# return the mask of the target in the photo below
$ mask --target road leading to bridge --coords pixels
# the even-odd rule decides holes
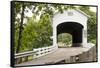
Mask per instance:
[[[66,59],[68,59],[72,56],[79,55],[77,54],[82,54],[84,52],[88,51],[88,48],[78,47],[73,47],[69,48],[58,48],[58,50],[54,52],[49,54],[35,59],[31,61],[26,62],[19,64],[15,65],[18,66],[34,65],[38,65],[49,64],[54,64]]]

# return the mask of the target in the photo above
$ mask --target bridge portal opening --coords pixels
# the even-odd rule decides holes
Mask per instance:
[[[82,44],[83,39],[82,41],[83,36],[82,38],[83,34],[82,36],[83,32],[82,34],[83,30],[83,25],[80,24],[76,22],[64,22],[62,23],[57,25],[57,41],[58,39],[59,34],[66,33],[70,34],[71,36],[72,34],[72,45],[70,46],[74,47],[78,47],[83,45]],[[66,37],[65,36],[65,38],[66,38]]]
[[[69,47],[73,46],[72,45],[72,35],[68,33],[62,33],[58,35],[57,38],[57,42],[58,48]]]

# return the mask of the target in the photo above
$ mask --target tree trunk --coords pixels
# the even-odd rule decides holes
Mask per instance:
[[[19,33],[18,44],[16,51],[17,54],[18,52],[19,54],[21,45],[22,33],[23,26],[24,14],[25,6],[23,2],[22,7],[21,20],[19,29]]]

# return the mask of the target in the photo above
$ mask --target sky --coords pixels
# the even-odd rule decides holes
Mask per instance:
[[[96,12],[96,7],[90,7],[90,10]]]

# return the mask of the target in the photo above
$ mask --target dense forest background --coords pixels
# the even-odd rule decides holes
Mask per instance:
[[[12,3],[13,9],[12,7],[13,11],[13,18],[12,16],[13,22],[12,22],[14,25],[14,52],[17,53],[26,51],[33,50],[33,48],[45,47],[46,46],[51,46],[53,42],[52,37],[52,19],[53,15],[57,12],[63,13],[64,10],[73,9],[79,9],[84,12],[88,15],[90,16],[88,20],[87,26],[88,30],[87,33],[88,31],[88,42],[92,42],[92,43],[96,44],[96,36],[97,28],[96,24],[97,26],[96,19],[96,13],[90,10],[90,6],[82,6],[66,5],[54,4],[50,4],[34,3],[18,2],[14,2]],[[64,35],[60,35],[58,39],[59,42],[63,42],[67,44],[71,44],[71,36],[67,34],[66,35],[62,34]],[[62,37],[67,37],[66,39]]]

